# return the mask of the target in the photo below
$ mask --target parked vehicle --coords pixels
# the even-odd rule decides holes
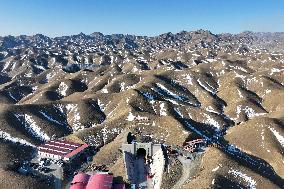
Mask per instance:
[[[41,167],[39,170],[45,173],[47,173],[51,171],[51,169],[46,167]]]
[[[43,164],[45,166],[49,166],[51,163],[52,162],[48,159],[46,159]]]
[[[31,163],[30,165],[33,169],[37,169],[39,167],[39,163]]]

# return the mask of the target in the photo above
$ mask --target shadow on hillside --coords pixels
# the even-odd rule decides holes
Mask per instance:
[[[242,165],[248,168],[254,172],[268,179],[276,185],[280,187],[280,188],[284,188],[284,179],[283,179],[278,175],[276,173],[271,165],[264,160],[255,156],[248,154],[244,152],[232,145],[228,143],[229,142],[223,139],[222,139],[217,142],[219,144],[220,148],[224,153],[237,162]]]
[[[195,95],[190,92],[187,88],[183,86],[169,78],[165,76],[159,75],[155,75],[155,77],[165,82],[166,84],[179,93],[183,95],[182,98],[184,98],[182,102],[184,101],[184,103],[188,104],[188,105],[196,107],[200,107],[201,105],[201,104],[198,100]],[[164,95],[167,96],[167,94]],[[170,97],[171,99],[171,96]]]
[[[227,178],[223,177],[225,176],[220,175],[219,174],[215,180],[213,188],[216,189],[221,189],[228,188],[233,189],[248,188],[244,186]]]
[[[203,138],[209,140],[210,143],[213,143],[218,144],[220,150],[222,151],[231,158],[235,161],[244,166],[248,168],[252,171],[266,178],[276,185],[280,187],[280,188],[284,188],[284,179],[283,179],[278,175],[276,173],[271,165],[264,160],[255,156],[248,154],[244,152],[232,145],[222,137],[222,133],[215,133],[215,135],[213,129],[210,130],[206,124],[196,122],[196,121],[189,119],[183,118],[176,114],[176,118],[183,124],[186,129],[191,131]]]

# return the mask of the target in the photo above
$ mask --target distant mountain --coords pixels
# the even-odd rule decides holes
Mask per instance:
[[[77,35],[58,37],[54,38],[50,38],[41,34],[37,34],[33,36],[8,36],[0,38],[1,48],[5,49],[23,45],[29,46],[30,45],[39,47],[46,46],[62,45],[65,43],[69,43],[69,45],[75,45],[81,42],[86,43],[90,46],[100,43],[102,45],[113,45],[114,48],[119,48],[122,44],[131,49],[140,48],[155,45],[159,42],[163,42],[167,43],[168,47],[175,47],[185,45],[189,42],[192,43],[209,43],[210,46],[213,43],[217,43],[218,45],[222,45],[228,43],[234,43],[250,45],[261,48],[265,48],[268,50],[280,50],[283,48],[284,40],[284,32],[276,33],[263,33],[245,32],[238,34],[230,34],[226,33],[222,34],[213,34],[209,31],[203,30],[196,30],[198,31],[189,32],[183,31],[177,34],[167,33],[154,37],[139,36],[118,34],[108,35],[104,35],[99,32],[95,32],[89,35],[81,33]],[[179,44],[175,43],[179,42]]]

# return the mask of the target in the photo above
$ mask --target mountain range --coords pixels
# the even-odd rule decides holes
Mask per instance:
[[[21,175],[11,168],[15,161],[27,160],[34,157],[36,146],[48,140],[60,138],[87,143],[100,149],[93,161],[94,164],[106,164],[115,175],[124,177],[123,161],[119,149],[129,131],[134,133],[140,141],[150,141],[170,146],[181,146],[187,141],[198,138],[203,138],[217,145],[206,149],[196,169],[186,181],[181,184],[181,188],[284,188],[284,163],[283,159],[284,143],[284,33],[266,33],[244,32],[237,34],[214,34],[204,29],[190,32],[167,33],[152,37],[119,34],[107,35],[97,32],[88,35],[81,33],[76,35],[51,38],[40,34],[29,36],[24,35],[0,37],[0,188],[48,188],[45,183],[29,176]],[[162,188],[173,188],[183,174],[177,162],[176,172],[166,174]]]

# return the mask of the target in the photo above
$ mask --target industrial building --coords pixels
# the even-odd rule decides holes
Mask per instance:
[[[59,160],[69,161],[73,159],[83,152],[85,151],[85,149],[89,146],[86,144],[81,144],[67,141],[63,140],[51,140],[46,143],[39,146],[38,147],[38,155],[41,157],[54,159]]]
[[[122,149],[123,153],[126,172],[126,176],[128,180],[131,184],[134,189],[142,188],[153,189],[159,189],[161,185],[165,164],[165,160],[161,144],[145,143],[140,143],[134,142],[130,144],[122,144]]]

